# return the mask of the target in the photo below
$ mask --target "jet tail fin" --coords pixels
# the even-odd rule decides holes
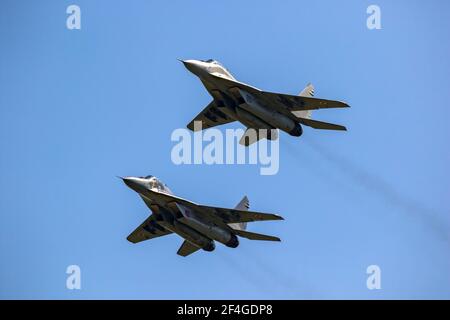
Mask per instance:
[[[313,97],[314,95],[314,91],[315,89],[313,85],[314,84],[308,83],[306,87],[299,93],[299,96],[309,97]]]
[[[339,125],[310,119],[312,115],[312,110],[306,110],[304,111],[293,111],[293,114],[298,117],[299,122],[304,125],[309,126],[316,129],[337,130],[346,131],[346,127]],[[314,97],[314,86],[310,83],[300,92],[299,96],[308,97]]]
[[[314,97],[314,86],[310,83],[308,83],[306,87],[299,93],[299,96],[308,97]],[[293,112],[296,116],[301,118],[310,119],[312,115],[312,110],[307,110],[303,111],[295,111]]]
[[[239,210],[248,211],[249,207],[249,198],[248,200],[247,196],[244,196],[240,202],[236,205],[235,209]],[[245,222],[241,223],[235,223],[229,224],[233,229],[238,230],[246,230],[247,223]]]
[[[244,196],[240,202],[236,205],[235,209],[240,210],[248,210],[249,208],[249,198],[248,200],[247,196]]]
[[[282,241],[277,237],[267,235],[250,232],[241,230],[234,230],[235,234],[241,237],[243,237],[251,240],[255,240],[274,241]]]

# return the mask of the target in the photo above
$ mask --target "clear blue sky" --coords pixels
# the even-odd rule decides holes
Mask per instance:
[[[449,204],[450,116],[450,26],[448,1],[162,1],[3,1],[0,13],[0,298],[268,298],[363,298],[450,298]],[[348,132],[323,132],[307,128],[300,139],[282,135],[279,173],[274,176],[260,176],[257,166],[174,166],[170,160],[171,132],[186,125],[211,99],[200,83],[175,58],[218,59],[239,79],[265,90],[297,94],[309,81],[315,84],[317,97],[346,100],[353,108],[342,110],[321,110],[314,113],[314,118],[347,125]],[[242,240],[240,247],[235,250],[219,245],[214,253],[199,252],[185,259],[175,255],[182,239],[174,235],[133,245],[124,238],[150,214],[143,203],[115,175],[157,175],[179,196],[210,205],[232,207],[246,194],[253,209],[283,214],[285,221],[253,223],[249,230],[281,236],[281,244]],[[66,30],[66,6],[78,3],[82,12],[82,30]],[[366,29],[366,7],[374,2],[382,8],[382,30]],[[66,290],[67,265],[78,264],[82,271],[82,290]],[[366,289],[366,268],[375,263],[382,269],[381,291]]]

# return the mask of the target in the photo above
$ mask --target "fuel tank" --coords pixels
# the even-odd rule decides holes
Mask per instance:
[[[173,224],[169,224],[166,222],[159,223],[164,227],[169,230],[177,234],[201,248],[207,251],[213,251],[215,247],[214,243],[211,239],[200,233],[194,229],[184,224],[177,220],[173,220]]]
[[[248,127],[253,128],[270,130],[274,128],[270,125],[259,118],[250,112],[240,106],[236,108],[236,113],[240,122],[241,122]]]
[[[208,238],[215,240],[225,245],[233,248],[238,246],[239,242],[236,236],[228,230],[212,224],[202,220],[197,217],[191,213],[191,214],[180,219],[183,223],[194,229]]]

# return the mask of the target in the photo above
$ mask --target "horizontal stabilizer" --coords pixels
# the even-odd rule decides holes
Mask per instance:
[[[345,126],[329,123],[315,120],[302,118],[298,118],[298,121],[302,124],[316,129],[335,130],[339,130],[346,131],[346,127]]]
[[[245,146],[249,146],[254,143],[269,136],[269,140],[274,140],[278,139],[278,131],[276,130],[269,130],[271,131],[264,129],[263,130],[252,128],[247,128],[247,129],[242,136],[239,142],[239,144]]]
[[[200,249],[200,248],[185,240],[182,245],[177,252],[178,255],[185,257],[195,252]]]
[[[257,130],[256,129],[248,128],[247,129],[242,136],[239,142],[239,144],[245,146],[249,146],[262,138],[264,138],[260,135],[259,135]]]
[[[281,220],[285,220],[280,216],[275,214],[258,212],[241,210],[222,208],[217,207],[199,206],[200,209],[206,210],[214,212],[216,216],[220,217],[225,223],[238,223],[258,221]]]
[[[250,232],[241,230],[234,230],[235,234],[242,237],[252,240],[256,240],[273,241],[282,241],[277,237],[267,235]]]
[[[333,108],[348,108],[349,106],[347,103],[340,101],[322,99],[310,97],[292,96],[278,94],[278,101],[283,103],[289,107],[291,111],[311,110]]]

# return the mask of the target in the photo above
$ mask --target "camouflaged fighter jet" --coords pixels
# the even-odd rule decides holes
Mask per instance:
[[[211,95],[213,99],[200,114],[195,117],[187,126],[190,130],[196,131],[236,121],[240,122],[246,126],[247,130],[241,139],[240,144],[247,146],[263,138],[272,139],[277,139],[276,131],[271,129],[279,129],[293,136],[301,136],[303,131],[300,124],[317,129],[340,130],[347,130],[344,126],[319,121],[311,119],[311,110],[327,108],[341,108],[350,107],[345,102],[314,98],[314,87],[310,84],[297,96],[263,91],[244,83],[238,81],[217,61],[210,59],[208,60],[180,60],[188,70],[197,76]],[[195,126],[195,121],[201,122],[201,126]]]
[[[144,222],[127,237],[130,242],[135,243],[174,233],[185,239],[177,253],[182,256],[187,256],[201,249],[212,252],[215,248],[215,240],[231,248],[236,248],[239,244],[238,236],[253,240],[281,241],[276,237],[245,231],[247,222],[271,220],[284,220],[280,216],[273,214],[248,211],[249,205],[248,198],[244,197],[234,209],[223,208],[201,205],[173,195],[169,188],[155,177],[150,175],[145,177],[126,177],[122,178],[126,185],[139,194],[152,213]]]

